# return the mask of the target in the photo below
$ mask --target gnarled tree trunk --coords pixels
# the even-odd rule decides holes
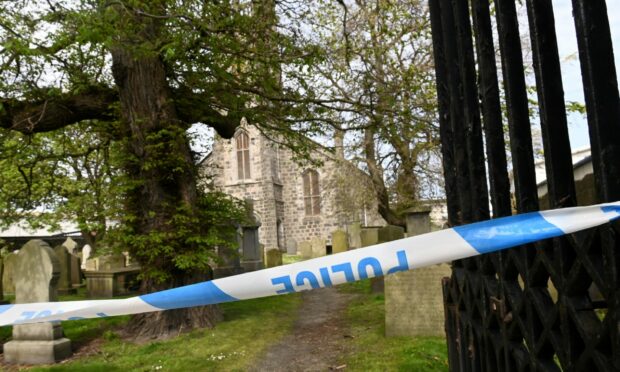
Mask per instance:
[[[179,120],[166,76],[164,63],[155,51],[133,50],[121,47],[112,50],[114,79],[119,91],[123,125],[126,129],[127,147],[126,171],[131,181],[137,182],[127,193],[126,210],[135,213],[127,222],[136,235],[143,236],[158,234],[165,237],[166,232],[174,228],[170,222],[180,206],[186,206],[190,211],[195,210],[197,203],[196,174],[184,124]],[[202,307],[136,315],[129,327],[133,335],[140,338],[166,338],[197,327],[212,326],[219,316],[215,306]],[[157,269],[169,274],[172,279],[162,283],[146,275],[142,288],[146,293],[209,279],[210,273],[194,274],[176,268],[169,253],[156,257],[149,256],[148,250],[136,243],[136,247],[129,247],[133,257],[145,267]],[[147,40],[157,35],[157,20],[146,22],[141,36]]]

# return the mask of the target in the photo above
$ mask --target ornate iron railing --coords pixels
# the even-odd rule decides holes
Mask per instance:
[[[620,225],[614,224],[504,252],[453,262],[452,276],[443,282],[450,370],[455,371],[620,371]],[[429,0],[435,57],[443,162],[450,224],[456,225],[489,218],[489,199],[494,217],[538,210],[539,204],[535,174],[529,107],[515,0],[445,0]],[[599,202],[620,200],[620,105],[608,17],[605,0],[572,0],[587,112],[595,185]],[[577,204],[553,9],[551,0],[526,0],[547,175],[548,199],[550,208],[570,207]],[[492,27],[492,14],[497,27],[514,188],[511,193],[507,164],[495,47]]]

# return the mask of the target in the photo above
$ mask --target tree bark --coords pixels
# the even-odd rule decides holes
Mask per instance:
[[[126,131],[128,156],[125,167],[128,177],[136,183],[126,196],[126,210],[134,214],[127,222],[137,236],[144,237],[154,233],[165,238],[167,232],[174,228],[170,222],[182,206],[195,213],[197,201],[196,176],[195,168],[183,122],[178,117],[171,90],[168,85],[164,64],[156,52],[134,51],[127,47],[112,48],[113,76],[119,91],[122,117]],[[218,317],[217,307],[212,306],[197,308],[165,311],[161,313],[149,313],[136,316],[129,327],[134,336],[142,338],[166,338],[197,327],[212,326]],[[163,283],[154,278],[144,277],[142,291],[149,292],[208,279],[209,273],[196,275],[176,268],[173,261],[174,252],[153,257],[148,248],[136,243],[129,251],[144,268],[156,269],[168,274],[171,279]],[[154,20],[143,29],[145,39],[157,33],[157,26]],[[186,243],[164,241],[160,243],[172,246]]]

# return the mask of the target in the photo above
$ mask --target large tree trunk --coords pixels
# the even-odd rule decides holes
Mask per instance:
[[[119,91],[123,124],[126,128],[127,148],[126,172],[130,180],[136,182],[131,187],[126,198],[126,211],[133,214],[126,220],[134,235],[141,237],[157,235],[164,240],[160,243],[174,246],[183,243],[166,241],[166,233],[174,228],[171,222],[181,205],[194,212],[197,203],[196,172],[184,126],[178,118],[166,77],[164,64],[156,52],[121,48],[112,49],[113,65],[113,75]],[[138,315],[129,325],[133,335],[143,338],[166,338],[197,327],[212,326],[218,315],[217,308],[211,306]],[[142,289],[149,292],[209,279],[210,273],[191,273],[177,269],[172,260],[174,252],[153,256],[143,242],[130,243],[130,252],[142,265],[144,277]],[[158,34],[155,20],[144,27],[142,37],[148,40]],[[149,273],[166,273],[167,280],[163,282],[155,275]]]

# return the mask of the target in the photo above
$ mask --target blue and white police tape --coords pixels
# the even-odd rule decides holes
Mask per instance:
[[[560,236],[606,223],[620,217],[620,202],[592,206],[571,208],[523,214],[466,225],[453,228],[296,263],[181,287],[126,299],[35,303],[0,306],[0,325],[6,325],[91,318],[149,312],[213,304],[290,293],[349,282],[417,268],[496,251],[548,238]]]

